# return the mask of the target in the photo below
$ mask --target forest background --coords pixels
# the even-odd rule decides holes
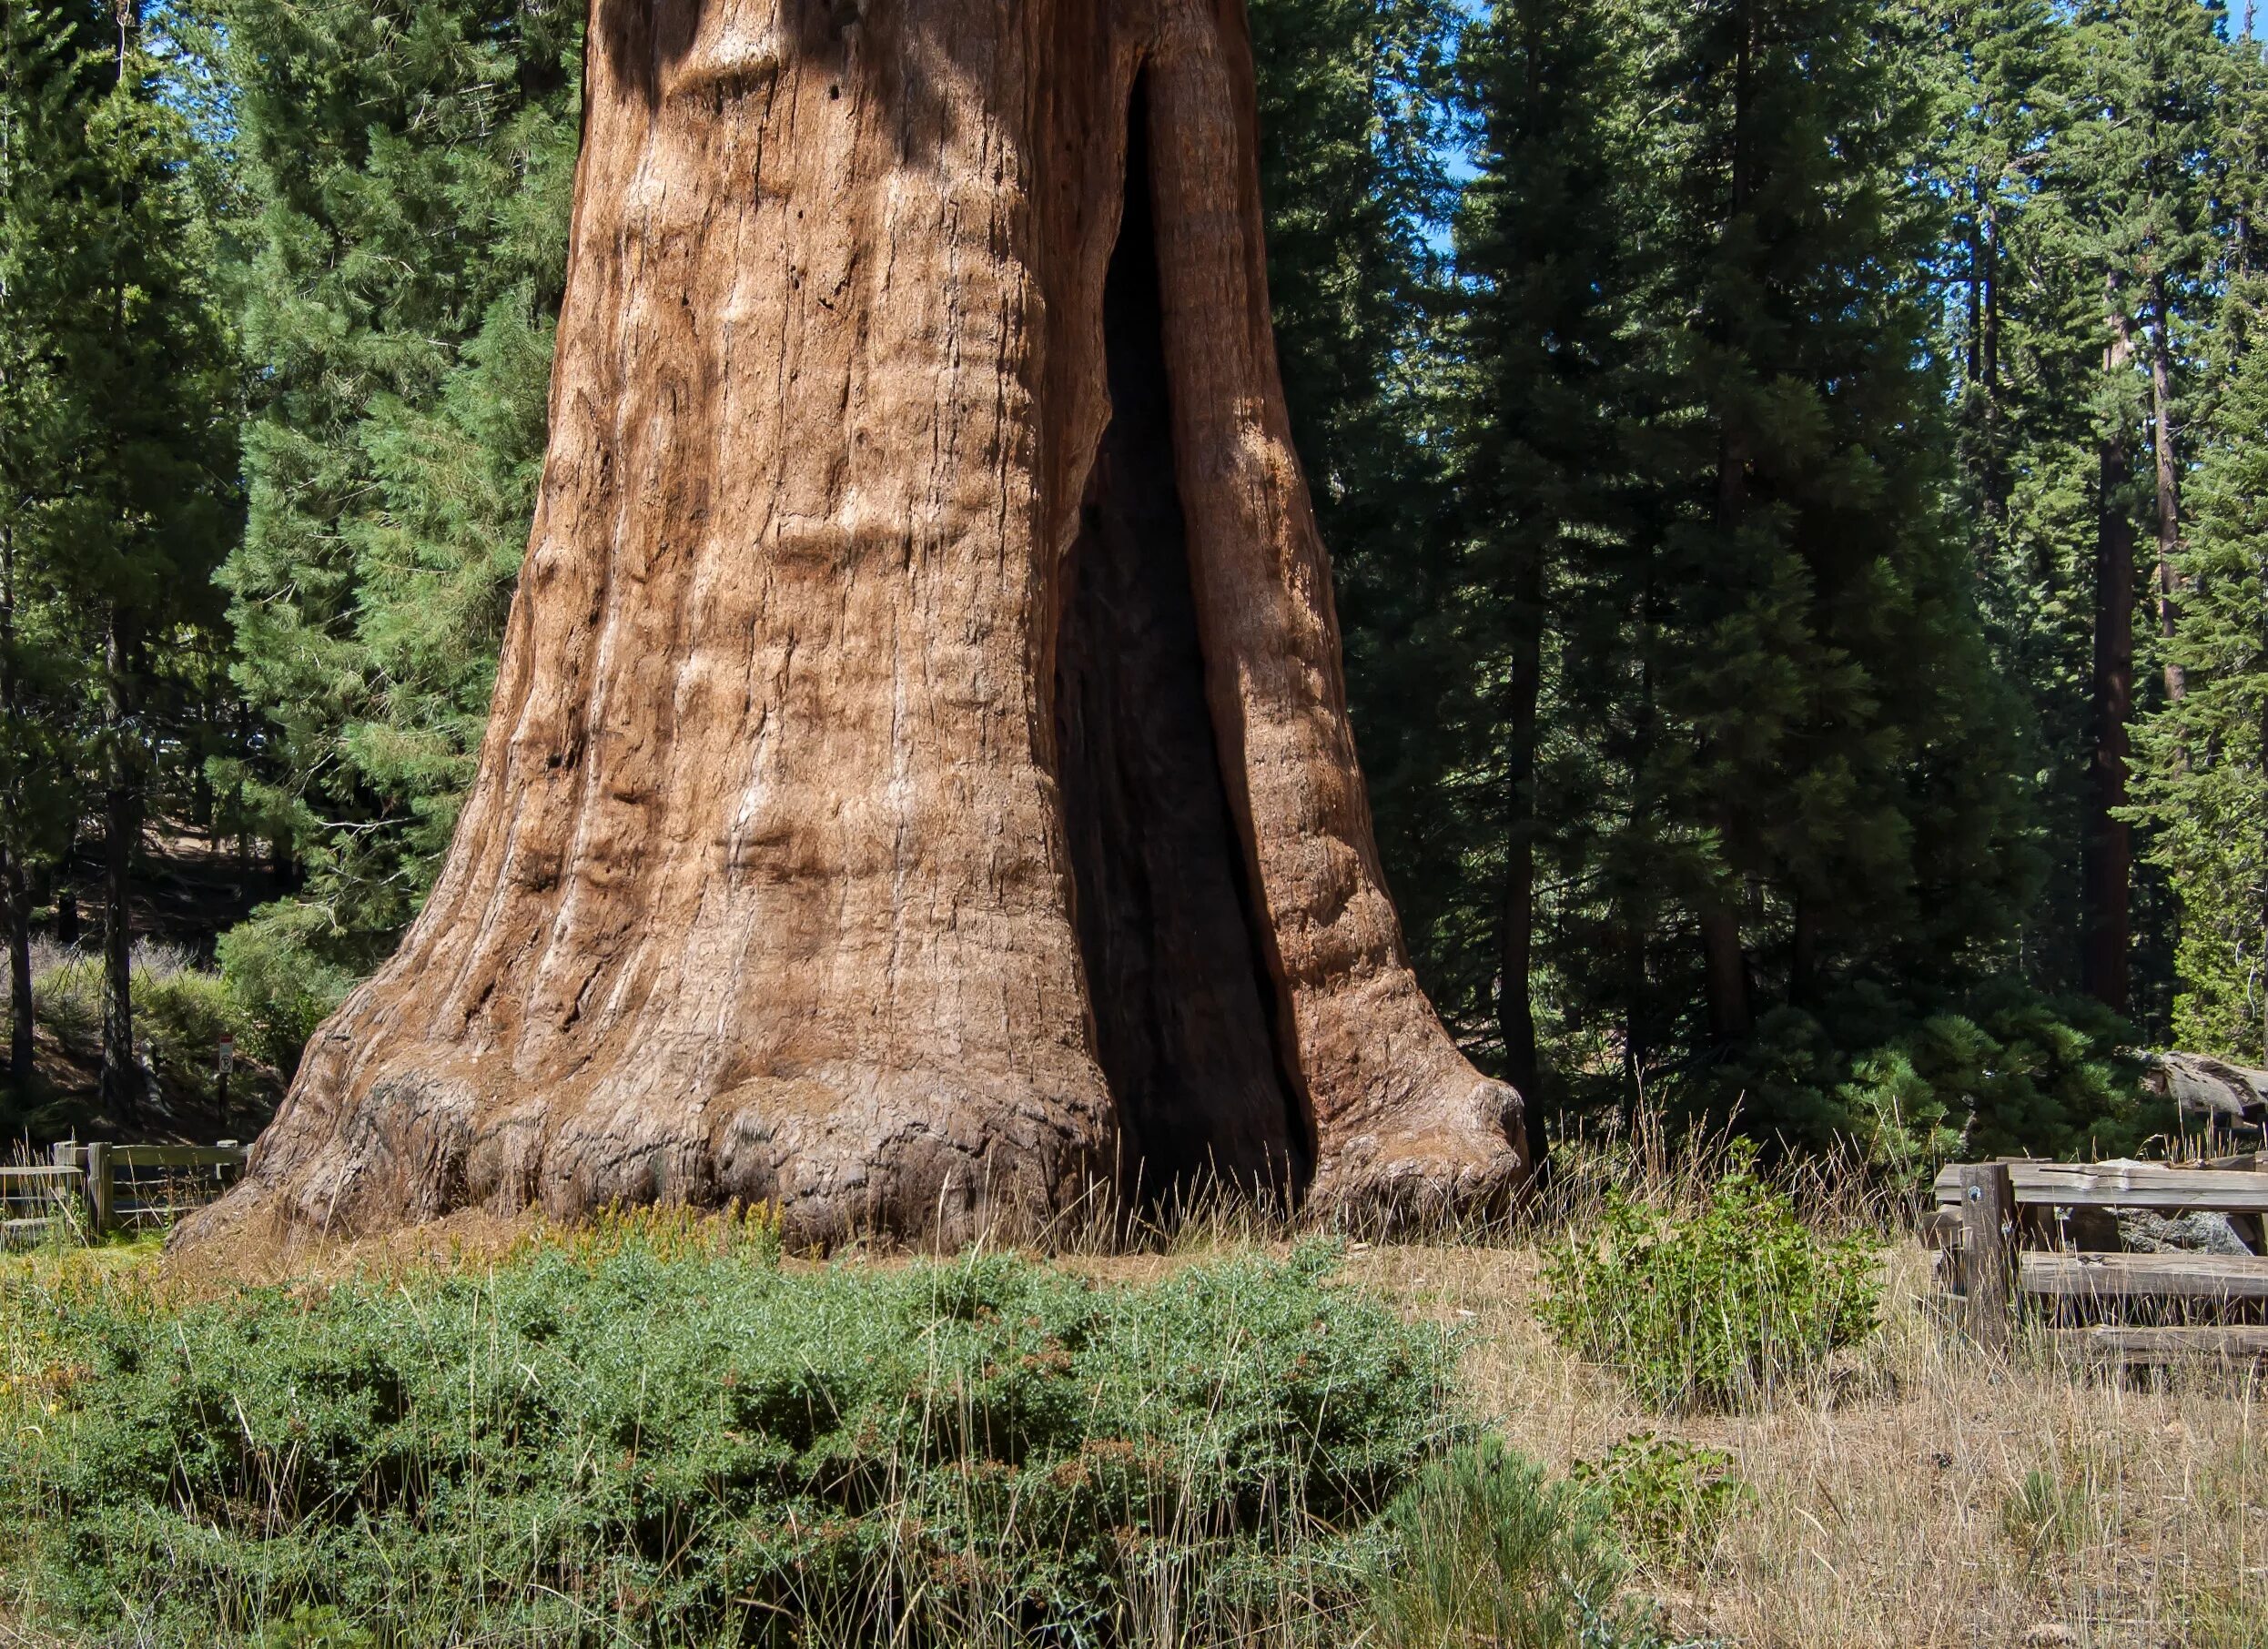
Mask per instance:
[[[2268,77],[2250,18],[2202,0],[1253,0],[1273,302],[1296,436],[1335,563],[1355,720],[1391,879],[1424,983],[1473,1057],[1530,1093],[1538,1121],[1658,1105],[1807,1149],[1846,1139],[1893,1168],[1960,1153],[2129,1149],[2151,1128],[2131,1053],[2168,1045],[2268,1064]],[[540,474],[578,125],[581,8],[554,0],[0,0],[0,886],[12,1032],[0,1120],[36,1132],[136,1113],[222,1030],[286,1075],[319,1017],[390,951],[429,887],[475,756]],[[137,902],[194,844],[268,896],[214,933],[190,1002],[137,959]],[[78,967],[100,1093],[61,1096],[41,1062]]]

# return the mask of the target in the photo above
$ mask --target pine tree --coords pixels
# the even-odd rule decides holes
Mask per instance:
[[[223,942],[224,963],[248,994],[300,1027],[385,950],[419,905],[451,828],[488,707],[502,622],[525,543],[545,437],[552,332],[560,298],[579,105],[580,7],[552,0],[400,0],[375,7],[336,0],[293,7],[230,0],[225,60],[252,220],[244,327],[261,395],[246,439],[250,522],[224,572],[238,642],[236,679],[275,737],[262,759],[221,777],[246,791],[305,887]]]
[[[1635,281],[1625,202],[1630,154],[1613,111],[1625,81],[1611,46],[1612,13],[1591,0],[1501,0],[1465,46],[1467,90],[1481,128],[1477,175],[1463,194],[1456,243],[1466,293],[1458,339],[1463,383],[1460,483],[1469,549],[1461,569],[1456,653],[1471,683],[1462,700],[1458,817],[1466,830],[1476,957],[1468,973],[1490,979],[1504,1073],[1528,1096],[1532,1149],[1543,1159],[1544,1118],[1561,1082],[1544,1080],[1533,995],[1543,976],[1584,966],[1597,935],[1586,933],[1573,946],[1538,938],[1538,921],[1560,914],[1562,936],[1577,926],[1538,895],[1539,860],[1564,884],[1583,880],[1585,849],[1627,793],[1602,733],[1613,728],[1625,680],[1635,599],[1625,430],[1633,389],[1625,340]]]
[[[137,858],[156,780],[175,731],[191,719],[187,701],[200,643],[221,619],[211,574],[232,532],[235,462],[233,360],[209,272],[209,238],[193,175],[194,142],[137,12],[88,7],[72,20],[81,41],[107,36],[106,50],[89,64],[58,147],[76,157],[66,176],[67,220],[47,250],[65,299],[56,307],[51,343],[66,454],[56,482],[56,600],[75,643],[89,660],[98,706],[85,744],[87,784],[99,794],[105,855],[102,1100],[114,1115],[134,1115],[145,1084],[135,1057],[131,992],[131,905]]]
[[[2219,412],[2214,438],[2192,485],[2198,507],[2182,569],[2192,593],[2183,605],[2172,657],[2187,674],[2188,692],[2152,718],[2141,736],[2138,800],[2155,830],[2152,852],[2173,881],[2182,916],[2178,960],[2182,989],[2174,1005],[2172,1034],[2181,1046],[2268,1064],[2268,1033],[2263,1033],[2264,947],[2268,947],[2268,782],[2263,743],[2268,736],[2268,349],[2251,347]]]
[[[49,6],[11,4],[0,8],[0,917],[5,924],[11,1022],[7,1079],[21,1099],[35,1076],[30,950],[33,877],[49,869],[66,847],[79,803],[76,711],[84,688],[78,653],[57,589],[66,547],[56,534],[72,430],[66,388],[58,378],[59,333],[70,298],[55,249],[68,244],[81,156],[73,116],[81,99],[94,95],[94,65],[81,28]]]
[[[1909,181],[1919,106],[1897,39],[1849,0],[1721,0],[1655,13],[1663,41],[1661,161],[1670,187],[1656,313],[1675,318],[1663,341],[1672,401],[1661,424],[1686,480],[1668,501],[1655,560],[1660,718],[1638,782],[1692,837],[1670,842],[1659,875],[1690,910],[1697,1041],[1732,1058],[1718,1081],[1746,1087],[1757,1122],[1815,1139],[1838,1121],[1831,1087],[1768,1079],[1763,1069],[1817,1039],[1853,988],[1890,988],[1919,1002],[1974,979],[2009,939],[2031,872],[2008,700],[1996,687],[1944,505],[1942,385],[1928,357],[1933,293],[1924,276],[1941,235],[1930,201]]]
[[[1450,217],[1451,76],[1462,13],[1450,0],[1251,0],[1271,305],[1294,433],[1334,571],[1353,715],[1382,849],[1421,975],[1452,1024],[1473,1029],[1472,1004],[1487,1002],[1489,971],[1475,973],[1465,944],[1463,843],[1447,804],[1456,760],[1450,710],[1466,671],[1450,631],[1455,577],[1454,498],[1448,473],[1439,369],[1443,270],[1435,238]]]
[[[1947,248],[1945,351],[1962,388],[1961,490],[1991,636],[2004,675],[2030,698],[2050,869],[2023,939],[2026,973],[2050,989],[2076,986],[2162,1030],[2166,959],[2162,884],[2137,874],[2128,792],[2130,728],[2140,708],[2181,690],[2178,664],[2137,681],[2134,628],[2139,523],[2156,524],[2160,631],[2177,607],[2183,423],[2202,411],[2188,359],[2211,307],[2202,210],[2217,165],[2201,145],[2202,119],[2217,100],[2213,8],[2184,0],[2079,8],[1929,2],[1915,8],[1929,32],[1940,118],[1953,135],[1931,164],[1956,212],[1957,234]]]
[[[2216,168],[2208,135],[2227,58],[2218,36],[2222,8],[2193,0],[2107,0],[2080,10],[2070,34],[2080,117],[2072,122],[2060,185],[2071,201],[2072,261],[2091,273],[2099,295],[2101,372],[2093,401],[2099,458],[2093,784],[2086,841],[2088,862],[2084,969],[2089,991],[2121,1012],[2131,1012],[2150,1037],[2168,1034],[2172,966],[2171,910],[2159,876],[2134,875],[2133,814],[2127,805],[2132,722],[2186,693],[2185,670],[2171,646],[2182,597],[2182,479],[2197,384],[2187,362],[2212,319],[2211,197]],[[2134,674],[2133,586],[2154,585],[2144,661],[2158,665],[2152,678]],[[2147,567],[2134,565],[2138,521],[2154,524],[2155,551]]]
[[[2200,457],[2188,490],[2193,504],[2178,567],[2186,591],[2169,657],[2187,691],[2169,700],[2138,733],[2137,812],[2152,827],[2151,855],[2173,886],[2181,916],[2172,1035],[2178,1045],[2268,1064],[2268,268],[2254,238],[2263,159],[2268,157],[2268,83],[2255,43],[2231,48],[2229,92],[2218,102],[2214,147],[2227,167],[2217,212],[2217,284],[2224,293],[2204,360],[2212,376],[2197,400],[2210,410],[2198,424]]]

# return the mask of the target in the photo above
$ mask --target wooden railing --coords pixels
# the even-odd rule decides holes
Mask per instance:
[[[0,1166],[0,1248],[41,1242],[59,1235],[83,1237],[92,1229],[86,1203],[84,1170],[75,1166]]]
[[[1923,1239],[1939,1250],[1954,1317],[1972,1337],[1989,1345],[2005,1346],[2029,1310],[2068,1347],[2131,1362],[2152,1362],[2195,1355],[2268,1359],[2268,1324],[2259,1320],[2268,1301],[2268,1256],[2109,1251],[2084,1247],[2074,1236],[2082,1210],[2147,1210],[2165,1214],[2208,1212],[2250,1219],[2254,1250],[2268,1208],[2268,1175],[2249,1157],[2212,1165],[2071,1164],[2020,1160],[1948,1167],[1936,1179],[1937,1212],[1923,1228]]]
[[[96,1141],[55,1145],[49,1164],[0,1168],[0,1240],[12,1244],[72,1237],[87,1239],[113,1230],[148,1229],[170,1224],[179,1215],[213,1199],[242,1173],[248,1152],[233,1144],[211,1147],[116,1144]]]

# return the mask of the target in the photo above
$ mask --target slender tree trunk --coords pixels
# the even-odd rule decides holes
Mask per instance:
[[[1745,1040],[1754,1030],[1747,956],[1741,940],[1737,913],[1726,906],[1716,906],[1703,912],[1700,922],[1705,964],[1705,986],[1712,1037],[1721,1045]]]
[[[2086,932],[2082,953],[2082,986],[2088,994],[2121,1015],[2129,1008],[2131,829],[2120,814],[2127,800],[2133,675],[2132,633],[2134,529],[2127,496],[2131,478],[2130,435],[2117,413],[2099,442],[2099,501],[2094,612],[2092,746],[2084,857]],[[2132,342],[2118,280],[2113,275],[2107,283],[2107,310],[2112,335],[2103,360],[2106,373],[2115,383],[2131,365]]]
[[[0,843],[0,905],[5,907],[5,938],[8,951],[11,1032],[8,1067],[10,1083],[19,1095],[27,1090],[35,1074],[35,1030],[30,955],[30,892],[20,843]],[[27,747],[17,656],[17,568],[12,521],[0,526],[0,714],[7,719],[9,745],[21,756]],[[26,823],[20,817],[12,823],[20,833]],[[20,810],[21,794],[10,799]]]
[[[1644,1098],[1645,1074],[1650,1063],[1651,1042],[1644,1014],[1650,994],[1648,986],[1648,946],[1645,924],[1636,910],[1625,904],[1625,930],[1623,937],[1624,985],[1624,1049],[1626,1105],[1634,1117]]]
[[[1966,280],[1967,340],[1965,366],[1967,385],[1972,389],[1982,383],[1982,344],[1985,274],[1985,186],[1981,167],[1972,179],[1972,219]]]
[[[35,1007],[30,951],[31,902],[29,884],[17,855],[0,849],[0,906],[4,906],[8,959],[11,1029],[8,1067],[10,1084],[20,1096],[28,1089],[35,1075]]]
[[[1720,834],[1728,859],[1726,885],[1699,914],[1706,1004],[1712,1036],[1720,1044],[1746,1039],[1755,1026],[1747,958],[1741,941],[1738,912],[1731,901],[1738,836],[1731,797],[1718,799]],[[1752,94],[1750,84],[1756,30],[1752,6],[1740,5],[1740,32],[1736,54],[1731,153],[1728,165],[1731,212],[1736,216],[1747,210],[1753,187],[1747,135]],[[1727,540],[1738,531],[1747,512],[1750,451],[1747,432],[1727,417],[1719,437],[1716,508],[1717,531]]]
[[[2153,273],[2148,284],[2152,319],[2148,329],[2154,449],[2157,535],[2157,613],[2159,634],[2166,653],[2162,667],[2163,683],[2168,702],[2181,702],[2186,692],[2185,670],[2174,653],[2182,587],[2180,566],[2181,509],[2177,470],[2170,336],[2171,318],[2163,277]]]
[[[1790,1000],[1799,1007],[1809,1007],[1817,1000],[1821,980],[1822,955],[1826,934],[1825,910],[1819,899],[1799,891],[1796,895],[1792,926],[1790,968]]]
[[[240,756],[231,788],[230,808],[236,837],[235,852],[238,874],[248,880],[253,869],[254,854],[251,822],[246,802],[242,754],[250,748],[250,707],[248,702],[239,699],[235,707],[237,723],[235,744]]]
[[[214,798],[207,764],[209,745],[200,740],[199,747],[192,754],[190,816],[193,826],[204,835],[209,844],[217,845],[218,837],[215,821]],[[200,721],[206,720],[201,713]]]
[[[130,915],[133,858],[140,830],[138,780],[130,746],[133,739],[132,651],[122,610],[113,607],[106,637],[106,742],[107,745],[105,800],[105,915],[100,1094],[105,1106],[114,1117],[131,1118],[137,1114],[144,1087],[135,1057],[131,976],[132,937]]]
[[[1509,592],[1512,638],[1505,739],[1505,869],[1499,916],[1497,1008],[1507,1077],[1529,1100],[1527,1122],[1530,1159],[1542,1164],[1546,1146],[1542,1108],[1534,1102],[1539,1077],[1536,1035],[1529,985],[1533,964],[1536,815],[1535,771],[1542,661],[1544,574],[1541,548],[1525,524],[1514,526],[1519,559]]]
[[[1984,210],[1984,270],[1979,369],[1983,391],[1984,442],[1983,505],[1987,520],[1997,527],[2005,523],[2008,511],[2008,482],[2002,446],[2005,436],[2005,414],[2000,370],[2001,319],[1999,275],[2000,255],[1997,213],[1990,205]]]
[[[1626,884],[1619,891],[1615,903],[1622,924],[1623,1004],[1626,1109],[1634,1118],[1645,1102],[1645,1079],[1650,1066],[1652,1027],[1646,1018],[1653,912],[1640,888]],[[1642,561],[1633,623],[1638,692],[1628,769],[1631,795],[1631,827],[1639,826],[1647,792],[1645,778],[1659,743],[1655,662],[1658,644],[1656,597],[1657,567],[1654,547],[1648,544]]]
[[[134,680],[136,638],[128,634],[131,619],[124,604],[114,601],[108,611],[105,639],[105,916],[100,1098],[110,1116],[127,1119],[138,1115],[144,1087],[135,1057],[133,1027],[131,901],[133,860],[141,827]],[[116,29],[116,83],[123,87],[127,76],[130,45],[141,24],[142,0],[113,0]],[[111,323],[116,339],[124,340],[128,292],[123,278],[110,282]],[[109,461],[113,475],[123,472],[119,431],[112,429]],[[122,197],[116,207],[123,222],[126,204]]]
[[[1250,54],[1241,0],[921,0],[786,8],[774,23],[698,0],[596,0],[545,477],[477,774],[436,887],[400,951],[318,1035],[239,1190],[186,1239],[264,1209],[312,1226],[380,1228],[471,1205],[573,1214],[615,1200],[770,1201],[795,1242],[827,1242],[865,1228],[944,1238],[1059,1218],[1105,1173],[1158,1189],[1147,1156],[1297,1188],[1331,1209],[1396,1215],[1502,1201],[1524,1176],[1521,1098],[1463,1061],[1416,985],[1383,885],[1349,725],[1328,569],[1291,439],[1267,315]]]
[[[1729,797],[1720,802],[1720,837],[1728,859],[1722,884],[1698,915],[1704,953],[1706,997],[1712,1037],[1721,1044],[1745,1039],[1754,1028],[1754,1013],[1750,998],[1747,961],[1741,939],[1739,916],[1734,902],[1737,831]],[[1728,432],[1720,440],[1717,510],[1719,531],[1728,536],[1736,530],[1747,510],[1747,448],[1737,435]]]

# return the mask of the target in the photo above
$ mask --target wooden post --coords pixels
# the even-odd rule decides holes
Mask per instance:
[[[114,1190],[110,1160],[111,1146],[106,1142],[89,1142],[83,1148],[83,1164],[91,1219],[91,1234],[98,1238],[109,1229],[112,1222]]]
[[[1961,1166],[1957,1169],[1962,1231],[1959,1274],[1962,1287],[1960,1314],[1965,1330],[1978,1343],[1997,1349],[2007,1346],[2013,1335],[2014,1288],[2017,1264],[2015,1204],[2011,1175],[2005,1162]]]
[[[76,1143],[66,1141],[55,1143],[51,1148],[51,1163],[54,1168],[74,1169],[80,1171],[81,1198],[83,1201],[86,1184],[82,1148]],[[51,1219],[67,1214],[66,1199],[69,1195],[66,1182],[59,1179],[51,1184],[46,1215]]]

